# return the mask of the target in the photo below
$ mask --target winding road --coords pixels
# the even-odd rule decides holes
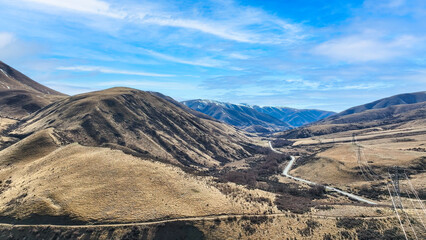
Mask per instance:
[[[289,173],[296,160],[295,156],[291,156],[291,159],[283,171],[282,175],[283,175],[294,180],[299,181],[305,183],[309,185],[322,185],[308,180],[292,176]],[[348,197],[351,199],[373,205],[377,205],[378,204],[370,200],[365,199],[361,197],[341,190],[333,187],[328,186],[324,186],[326,190],[331,191],[333,191],[339,193]],[[269,146],[273,152],[283,154],[283,153],[273,148],[273,147],[270,141],[269,142]]]

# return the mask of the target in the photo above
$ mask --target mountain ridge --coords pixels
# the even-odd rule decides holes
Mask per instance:
[[[234,104],[212,100],[197,99],[184,101],[182,103],[195,110],[213,117],[219,120],[250,132],[269,132],[280,131],[296,127],[319,120],[334,114],[334,112],[312,109],[298,109],[282,107],[274,107],[266,106],[262,107],[257,105],[239,104]]]
[[[288,124],[283,122],[271,116],[257,111],[250,106],[242,104],[234,104],[221,102],[210,100],[188,100],[181,103],[194,110],[201,112],[210,116],[218,120],[245,130],[252,132],[251,128],[257,128],[257,131],[265,132],[278,131],[288,129],[292,127]]]
[[[44,94],[53,95],[65,96],[66,95],[57,91],[47,87],[35,81],[13,68],[1,61],[0,62],[0,90],[23,90],[35,92]]]
[[[212,166],[249,156],[251,155],[242,145],[251,143],[249,139],[232,127],[216,121],[199,118],[166,100],[151,93],[129,88],[112,88],[110,89],[81,94],[62,99],[44,108],[23,120],[20,126],[11,133],[17,136],[26,136],[44,129],[53,128],[65,139],[88,146],[107,146],[162,159],[179,165]]]

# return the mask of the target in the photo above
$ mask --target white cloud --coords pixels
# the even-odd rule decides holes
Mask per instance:
[[[348,62],[384,61],[392,59],[403,55],[414,46],[414,44],[419,40],[412,36],[400,36],[391,40],[383,40],[378,38],[360,35],[356,35],[328,41],[321,44],[314,48],[313,51],[316,54],[330,57],[331,58]]]
[[[52,6],[66,10],[81,12],[92,14],[101,15],[114,18],[123,18],[127,15],[123,12],[111,9],[110,4],[106,2],[97,0],[23,0],[26,1],[46,5]]]
[[[127,81],[116,81],[102,82],[95,84],[96,86],[105,87],[123,86],[139,88],[145,89],[152,88],[159,89],[157,88],[173,90],[190,89],[195,89],[194,85],[193,84],[189,84],[178,82],[173,82],[167,81],[169,82],[151,81],[142,81],[138,80],[134,81],[131,80]]]
[[[211,24],[204,21],[195,20],[191,19],[167,18],[153,17],[141,18],[141,23],[156,24],[156,25],[176,27],[191,29],[200,31],[205,33],[214,35],[224,39],[232,40],[240,42],[253,43],[258,42],[253,35],[246,33],[242,31],[236,31],[235,29],[231,29],[223,25],[215,23]]]
[[[77,66],[65,67],[61,66],[63,67],[58,67],[57,70],[73,71],[82,72],[97,72],[111,74],[133,75],[141,76],[160,77],[173,77],[174,75],[145,72],[139,71],[132,71],[113,69],[107,68],[99,66]]]
[[[85,14],[99,15],[123,20],[124,22],[145,25],[149,24],[167,27],[172,27],[198,31],[204,33],[228,40],[246,43],[275,44],[281,44],[293,42],[304,37],[299,26],[288,22],[267,13],[259,9],[237,5],[232,1],[226,2],[212,2],[211,8],[213,17],[203,16],[198,8],[197,4],[190,6],[186,9],[178,8],[174,9],[168,5],[173,5],[174,3],[155,4],[148,2],[136,4],[121,4],[117,3],[112,5],[107,2],[99,0],[22,0],[22,1],[44,5],[67,11],[79,12]],[[49,13],[57,14],[56,12],[49,11]],[[94,23],[86,23],[89,25]]]
[[[388,84],[378,82],[380,83],[370,83],[366,84],[348,85],[344,86],[340,88],[336,88],[336,89],[349,90],[362,90],[375,89],[391,87],[393,85],[389,83],[386,83]]]
[[[14,35],[10,33],[6,32],[0,32],[0,49],[2,49],[6,47],[12,43],[14,39]]]
[[[246,60],[250,58],[250,56],[238,53],[230,53],[228,56],[232,58],[244,60]]]
[[[143,52],[151,56],[161,59],[173,62],[184,64],[199,66],[208,67],[218,67],[224,65],[224,62],[222,61],[217,60],[209,58],[205,58],[193,60],[187,60],[172,56],[161,53],[151,50],[147,49],[143,49]]]
[[[3,61],[13,63],[11,62],[17,61],[22,64],[22,62],[29,61],[31,58],[33,56],[39,52],[40,46],[30,42],[25,42],[18,38],[15,34],[8,32],[0,32],[0,60]]]
[[[310,81],[298,78],[293,78],[289,79],[285,79],[284,81],[293,85],[293,87],[302,88],[317,89],[320,87],[321,83],[319,82]]]
[[[404,0],[390,0],[387,5],[388,7],[393,8],[399,7],[405,4],[406,1]]]

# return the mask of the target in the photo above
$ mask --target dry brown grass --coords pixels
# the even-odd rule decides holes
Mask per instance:
[[[426,129],[425,125],[411,125],[407,124],[402,128],[395,128],[386,130],[378,128],[336,133],[317,137],[314,139],[298,139],[295,145],[299,148],[313,148],[319,150],[323,146],[331,147],[317,153],[315,156],[318,157],[292,170],[292,174],[312,181],[335,186],[351,191],[355,188],[359,189],[366,186],[377,185],[382,185],[381,190],[387,191],[384,187],[385,179],[388,179],[388,170],[395,166],[407,169],[417,169],[411,176],[413,184],[417,190],[425,189],[425,178],[424,171],[419,171],[422,167],[421,158],[426,156],[426,153],[422,151],[426,145],[426,134],[422,134]],[[361,147],[361,159],[358,164],[358,146],[351,143],[352,133],[356,133],[357,144]],[[370,175],[369,168],[380,176],[384,180],[375,180],[377,176]],[[364,171],[359,170],[361,165]],[[384,193],[383,197],[388,198]]]
[[[107,227],[85,226],[64,227],[46,226],[0,226],[0,237],[6,238],[12,234],[16,238],[28,238],[49,239],[53,238],[66,239],[187,239],[356,239],[367,229],[372,230],[374,234],[370,240],[387,239],[394,239],[393,237],[400,237],[402,233],[398,228],[393,228],[398,224],[396,218],[350,218],[338,219],[326,217],[314,217],[288,214],[286,215],[265,217],[261,216],[216,217],[197,220],[176,221],[164,223],[140,224],[125,226],[111,226]],[[391,228],[391,234],[388,233]]]
[[[251,155],[242,145],[242,143],[250,144],[251,140],[231,126],[215,121],[198,118],[168,101],[149,93],[134,89],[124,88],[113,88],[105,90],[78,95],[63,99],[40,111],[30,117],[17,129],[12,133],[25,135],[51,127],[70,141],[79,143],[86,146],[119,146],[133,152],[163,159],[176,164],[188,165],[213,166],[249,156]]]
[[[28,90],[0,90],[0,116],[15,119],[21,119],[42,108],[53,102],[57,101],[63,98],[65,96],[58,95],[54,95],[44,94],[36,91]]]
[[[17,122],[17,120],[12,119],[8,118],[0,117],[0,131],[1,131],[5,129],[9,126]]]
[[[146,221],[154,219],[225,214],[234,213],[262,213],[272,207],[267,204],[250,200],[264,194],[258,190],[247,190],[239,186],[230,186],[237,195],[226,195],[217,188],[210,178],[198,177],[185,173],[180,168],[146,159],[142,159],[127,155],[120,151],[105,148],[87,147],[76,144],[59,146],[54,136],[52,128],[35,134],[0,152],[0,181],[6,183],[4,191],[0,195],[0,215],[18,218],[25,218],[33,214],[59,216],[68,216],[83,221],[110,222],[119,222]],[[274,195],[269,194],[272,201]]]

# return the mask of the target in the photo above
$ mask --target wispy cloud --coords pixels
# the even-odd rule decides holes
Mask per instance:
[[[90,14],[99,15],[143,25],[156,25],[166,27],[172,27],[198,31],[207,34],[213,35],[222,39],[245,43],[278,44],[290,43],[305,37],[305,34],[301,32],[301,27],[258,9],[237,5],[232,1],[220,1],[214,3],[218,6],[211,9],[218,12],[225,11],[222,9],[227,9],[225,13],[218,13],[221,19],[217,20],[205,18],[201,16],[192,14],[198,9],[191,9],[187,12],[176,12],[168,11],[156,8],[143,8],[143,2],[135,9],[116,8],[107,2],[98,0],[70,0],[66,1],[46,0],[21,0],[24,1],[50,6],[67,11],[79,12],[83,14]],[[182,17],[179,15],[195,15],[192,17]]]
[[[360,97],[365,93],[370,101],[379,96],[389,96],[402,91],[416,91],[425,86],[426,48],[426,2],[422,0],[380,0],[315,2],[306,6],[306,1],[264,1],[258,0],[246,2],[234,0],[183,1],[117,0],[1,0],[0,23],[0,59],[20,69],[38,81],[77,84],[73,86],[61,86],[70,93],[86,91],[78,85],[86,85],[98,89],[113,86],[129,86],[156,91],[168,90],[172,97],[182,98],[201,97],[205,98],[228,94],[226,101],[243,101],[249,99],[256,104],[287,104],[283,100],[294,99],[286,102],[296,107],[299,101],[309,105],[320,101],[311,97],[316,94],[337,110],[363,103],[367,98]],[[49,63],[42,69],[36,64]]]
[[[151,81],[133,80],[135,81],[130,80],[126,80],[124,81],[113,81],[101,82],[94,85],[102,87],[125,86],[130,87],[136,87],[144,89],[151,89],[160,88],[164,89],[177,90],[185,88],[186,89],[193,89],[197,88],[194,85],[185,83],[168,81],[164,82],[165,81]]]
[[[71,66],[65,67],[67,66],[62,66],[57,68],[57,70],[71,71],[84,72],[97,72],[111,74],[133,75],[141,76],[160,77],[173,77],[176,75],[164,74],[154,73],[139,71],[132,71],[122,70],[107,68],[99,66]]]
[[[0,32],[0,60],[5,61],[9,63],[18,62],[24,65],[33,59],[31,58],[38,53],[39,47],[38,45],[31,43],[25,42],[18,38],[14,33],[8,32]],[[35,65],[35,62],[30,64]]]
[[[9,45],[14,39],[14,38],[13,34],[6,32],[0,32],[0,49],[1,49]]]
[[[336,39],[330,40],[321,44],[314,48],[313,53],[329,57],[338,60],[349,62],[383,61],[392,59],[403,55],[419,41],[415,37],[408,35],[398,37],[391,40],[387,40],[369,36],[361,35],[357,35]]]
[[[247,55],[235,52],[231,53],[228,56],[231,58],[244,60],[252,58],[251,57]]]
[[[91,14],[101,15],[118,19],[122,19],[126,17],[126,13],[112,9],[109,3],[103,1],[95,0],[68,0],[64,1],[52,0],[24,0],[24,1],[60,8],[65,10],[74,11]]]
[[[192,65],[196,66],[211,67],[216,67],[224,65],[225,63],[224,61],[216,60],[208,57],[200,59],[188,60],[176,57],[158,52],[152,50],[146,49],[142,49],[142,52],[154,57],[164,60],[177,63]]]
[[[387,88],[392,86],[392,84],[388,84],[379,82],[377,83],[371,83],[361,84],[342,86],[340,89],[345,90],[363,90],[374,89]],[[335,88],[333,89],[340,90],[338,89],[340,88]]]
[[[255,43],[259,42],[253,34],[246,33],[242,31],[236,31],[225,26],[217,24],[218,23],[213,24],[197,20],[189,19],[170,18],[152,17],[145,17],[139,20],[142,23],[154,24],[158,25],[175,27],[191,29],[200,31],[205,33],[214,35],[221,38],[241,42],[251,43]]]

